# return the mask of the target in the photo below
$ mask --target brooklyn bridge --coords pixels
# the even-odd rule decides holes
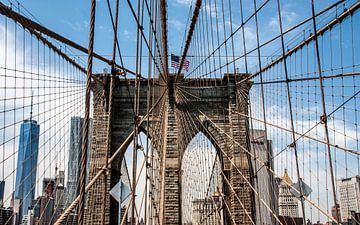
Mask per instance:
[[[289,1],[277,0],[120,0],[45,1],[1,0],[0,8],[0,225],[103,225],[107,224],[134,225],[232,225],[239,224],[274,225],[305,225],[360,224],[360,0]]]

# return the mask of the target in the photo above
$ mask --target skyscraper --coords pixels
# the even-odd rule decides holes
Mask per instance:
[[[55,195],[55,187],[56,183],[55,179],[51,178],[44,178],[43,181],[43,189],[42,194],[47,197],[54,197]]]
[[[274,224],[277,222],[272,215],[271,211],[262,203],[265,202],[274,212],[276,208],[275,204],[275,200],[276,196],[274,190],[275,182],[273,174],[265,167],[258,161],[265,162],[271,162],[272,155],[272,144],[271,140],[267,140],[265,130],[251,129],[250,132],[250,138],[251,152],[255,155],[257,160],[251,157],[252,167],[253,165],[253,171],[256,171],[256,177],[254,180],[254,186],[256,190],[259,194],[259,196],[255,196],[255,200],[257,204],[255,204],[255,224]],[[268,166],[273,169],[272,163]]]
[[[54,211],[55,215],[54,216],[54,220],[52,221],[56,221],[59,217],[64,209],[64,205],[66,198],[64,191],[65,191],[64,182],[64,180],[65,176],[64,171],[59,171],[59,172],[56,178],[56,187]]]
[[[75,198],[78,194],[79,190],[78,184],[79,185],[80,164],[81,154],[82,136],[83,118],[79,117],[71,117],[70,140],[69,153],[68,164],[67,183],[66,194],[67,192],[66,199],[67,205],[71,203]]]
[[[340,196],[339,195],[340,205],[340,209],[341,213],[342,221],[345,222],[351,219],[351,212],[359,213],[360,211],[360,176],[353,176],[355,177],[345,178],[338,181],[338,189]]]
[[[279,195],[278,199],[279,209],[279,215],[284,217],[297,218],[298,216],[298,201],[296,197],[291,193],[290,189],[289,184],[292,185],[293,183],[287,172],[286,168],[283,176],[279,185]]]
[[[4,192],[5,188],[5,181],[0,181],[0,207],[4,206],[3,205]]]
[[[38,200],[40,206],[40,210],[39,225],[47,225],[52,224],[53,215],[54,209],[54,200],[52,197],[44,196],[40,196]]]
[[[196,225],[205,224],[217,225],[220,224],[219,217],[217,210],[217,206],[215,204],[214,200],[210,198],[201,199],[197,199],[193,201],[192,202],[192,224]]]
[[[11,225],[13,220],[13,212],[11,208],[8,208],[0,207],[0,224],[9,224]]]
[[[35,120],[30,119],[28,120],[24,120],[20,128],[20,134],[18,152],[18,156],[16,174],[16,179],[14,197],[15,199],[19,199],[21,202],[21,209],[19,210],[20,216],[27,215],[28,209],[31,205],[32,201],[35,196],[35,190],[37,167],[38,152],[39,138],[39,126]]]

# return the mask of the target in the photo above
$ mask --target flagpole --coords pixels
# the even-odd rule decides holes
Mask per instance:
[[[119,218],[118,224],[121,224],[122,218],[121,212],[122,206],[121,208],[123,197],[122,193],[123,194],[122,188],[123,190],[123,184],[120,178],[120,195],[119,210],[118,208],[119,212],[118,213],[119,215],[118,220]]]
[[[171,65],[171,60],[172,50],[170,46],[170,63],[171,71],[170,69],[171,73],[173,73],[173,69]]]

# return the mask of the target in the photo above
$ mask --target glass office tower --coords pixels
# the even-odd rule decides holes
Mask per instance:
[[[16,174],[16,179],[14,197],[16,199],[20,199],[21,203],[21,209],[19,210],[20,214],[20,219],[23,215],[27,215],[28,209],[30,207],[35,196],[35,190],[37,167],[38,152],[39,138],[39,126],[35,120],[24,120],[21,126],[20,130],[18,152],[18,156]]]
[[[3,207],[3,202],[5,187],[5,181],[0,181],[0,207]]]
[[[83,118],[79,117],[71,117],[70,139],[69,154],[68,164],[68,168],[66,192],[66,205],[70,204],[76,197],[79,193],[79,180],[81,155],[82,137]]]

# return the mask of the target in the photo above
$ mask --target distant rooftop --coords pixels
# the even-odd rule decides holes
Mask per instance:
[[[22,122],[24,123],[30,123],[37,124],[37,122],[38,121],[34,120],[27,119]]]

